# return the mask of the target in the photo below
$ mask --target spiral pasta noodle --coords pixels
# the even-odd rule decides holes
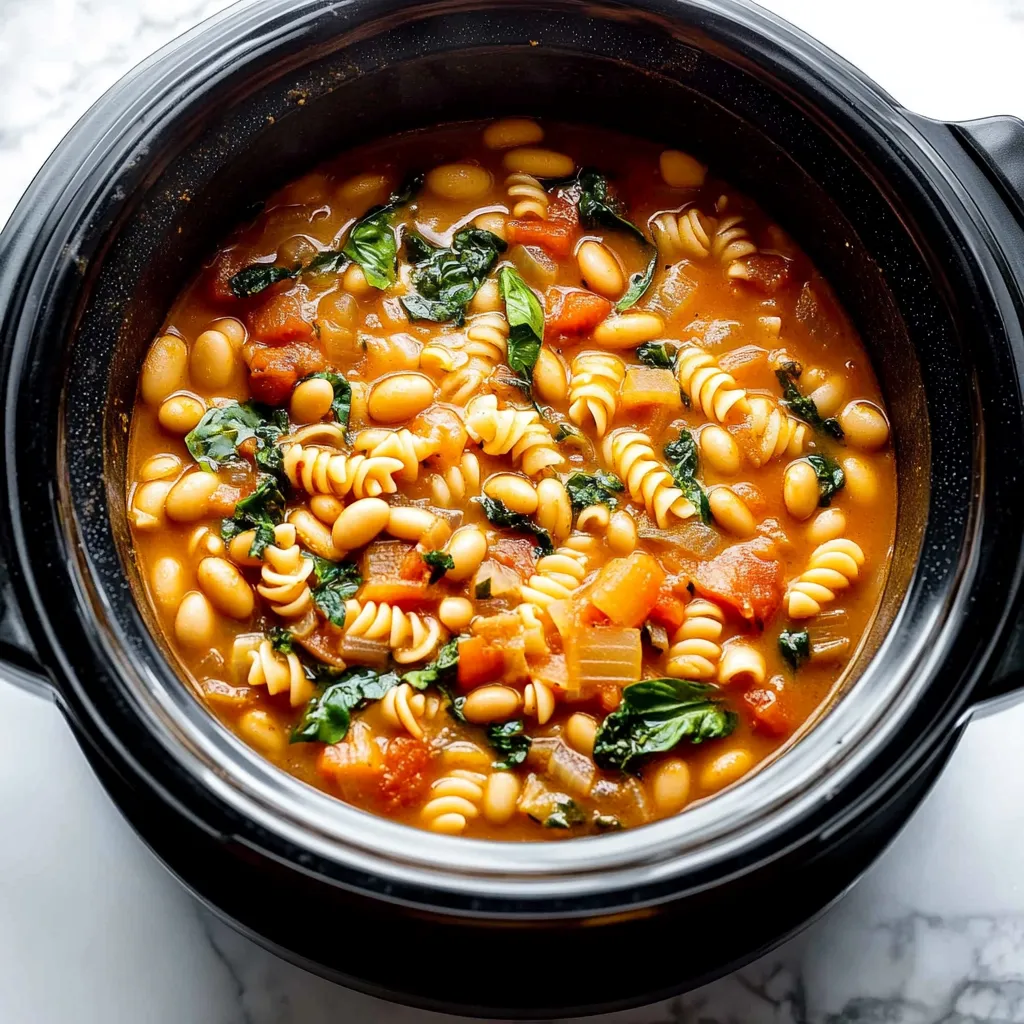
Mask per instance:
[[[677,376],[684,393],[688,395],[694,407],[703,412],[708,418],[717,422],[727,422],[733,413],[746,413],[749,407],[746,390],[741,387],[732,376],[721,369],[712,355],[694,345],[687,345],[679,350],[677,361]]]
[[[681,259],[700,260],[710,255],[716,227],[716,219],[706,217],[695,207],[691,207],[681,213],[661,213],[652,221],[652,233],[661,259],[675,262]]]
[[[763,396],[750,396],[749,401],[749,427],[753,444],[748,453],[753,463],[759,467],[779,456],[797,457],[805,450],[809,436],[809,429],[807,425],[789,414],[773,400]]]
[[[671,515],[685,520],[696,514],[696,508],[675,484],[668,470],[655,454],[651,440],[644,432],[621,427],[607,436],[602,444],[602,452],[605,460],[624,482],[633,500],[643,503],[649,515],[653,516],[660,528],[665,528]]]
[[[421,720],[434,720],[440,707],[440,700],[436,695],[417,692],[407,683],[403,682],[387,691],[379,704],[382,716],[391,727],[402,729],[415,739],[422,739],[424,735]]]
[[[356,498],[373,497],[398,491],[395,475],[404,470],[404,463],[399,459],[385,456],[369,457],[360,454],[349,455],[316,446],[292,443],[283,448],[283,469],[291,485],[312,494],[352,495]]]
[[[446,343],[451,336],[429,343],[421,350],[419,360],[419,369],[429,373],[440,373],[447,374],[452,372],[468,363],[468,357],[465,352]]]
[[[844,538],[836,538],[819,545],[812,553],[804,572],[791,582],[785,596],[785,604],[789,617],[796,619],[812,618],[821,611],[822,606],[834,600],[837,592],[846,588],[859,577],[860,568],[865,564],[865,556],[861,548],[854,541]]]
[[[363,603],[351,598],[346,604],[345,636],[384,641],[392,649],[394,660],[400,664],[408,664],[430,658],[442,639],[442,628],[437,620],[432,616],[406,611],[384,602],[378,603],[371,601]]]
[[[450,508],[456,505],[463,505],[469,498],[479,494],[481,486],[481,470],[478,457],[473,452],[464,452],[459,462],[442,473],[433,474],[430,480],[432,501],[441,508]]]
[[[357,435],[353,444],[353,449],[358,452],[365,452],[369,459],[385,457],[399,460],[402,464],[402,469],[395,475],[395,479],[404,482],[412,482],[418,479],[420,464],[433,455],[439,450],[440,444],[438,440],[420,436],[405,428],[395,430],[373,428],[362,431]]]
[[[559,547],[553,554],[542,557],[537,563],[535,572],[521,590],[523,600],[544,609],[553,602],[566,598],[582,584],[587,572],[587,558],[585,553],[567,546]]]
[[[470,358],[484,360],[492,368],[506,359],[509,325],[504,315],[499,312],[486,312],[471,318],[466,329],[466,342],[465,351]]]
[[[596,435],[602,438],[615,414],[618,403],[619,391],[625,376],[625,365],[622,359],[610,353],[589,352],[580,354],[573,360],[569,390],[569,416],[573,423],[581,427],[589,417],[593,421]]]
[[[312,595],[307,580],[314,568],[312,560],[304,557],[296,540],[296,530],[294,524],[286,523],[274,527],[274,543],[267,546],[264,551],[261,572],[261,583],[257,585],[257,592],[269,602],[272,610],[283,619],[299,620],[312,615]]]
[[[757,247],[753,242],[741,215],[730,215],[719,220],[715,228],[711,246],[711,254],[722,262],[728,264],[757,252]]]
[[[249,665],[246,681],[249,686],[265,686],[271,695],[288,691],[290,706],[295,707],[303,705],[312,697],[315,688],[313,682],[306,677],[298,656],[293,653],[286,654],[275,651],[269,639],[263,639],[258,646],[248,651]]]
[[[689,601],[684,611],[684,620],[673,636],[667,657],[666,674],[672,677],[702,681],[713,678],[722,652],[719,642],[724,626],[724,613],[715,603],[700,598]]]
[[[420,813],[421,820],[428,830],[446,834],[459,834],[465,829],[469,820],[479,816],[487,781],[487,775],[463,769],[456,769],[436,781],[431,786],[429,798]]]
[[[479,443],[487,455],[504,455],[510,453],[514,461],[521,464],[523,470],[531,477],[539,475],[548,469],[562,464],[565,460],[555,447],[551,434],[535,410],[521,410],[512,408],[501,410],[497,409],[497,398],[493,395],[475,397],[468,405],[466,423],[470,436]]]
[[[504,180],[510,201],[510,213],[515,218],[533,217],[543,219],[547,218],[550,199],[538,179],[526,173],[512,173]]]

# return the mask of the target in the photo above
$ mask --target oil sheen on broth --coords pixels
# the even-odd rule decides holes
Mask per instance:
[[[833,691],[873,616],[890,557],[895,517],[895,471],[879,389],[860,341],[823,280],[782,230],[689,155],[607,132],[517,119],[410,133],[352,151],[282,189],[214,255],[176,302],[144,362],[132,424],[129,503],[136,556],[160,632],[188,682],[223,723],[281,768],[349,803],[418,827],[468,836],[526,840],[565,838],[638,825],[676,813],[742,778],[791,737]]]

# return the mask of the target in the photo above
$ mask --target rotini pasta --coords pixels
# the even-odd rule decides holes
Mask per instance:
[[[605,460],[623,481],[632,499],[643,503],[649,515],[654,517],[659,527],[665,528],[671,516],[681,519],[688,519],[696,513],[696,508],[675,484],[668,470],[655,454],[650,438],[643,432],[621,428],[606,436],[602,446],[602,452]]]
[[[547,217],[550,200],[541,183],[531,175],[523,173],[512,173],[504,180],[510,203],[510,214],[516,218],[532,217],[542,219]]]
[[[293,621],[293,631],[299,631],[300,621],[304,627],[302,632],[308,632],[312,627],[312,595],[307,581],[313,570],[312,560],[304,558],[296,540],[296,530],[294,524],[286,523],[274,527],[274,543],[267,546],[264,552],[261,573],[261,582],[257,587],[258,593],[269,602],[271,609],[281,618]]]
[[[748,456],[755,466],[760,466],[780,456],[796,457],[803,453],[809,439],[809,429],[807,425],[787,413],[773,400],[764,396],[749,396],[749,430],[752,443],[748,450]]]
[[[262,639],[257,645],[248,647],[246,651],[249,661],[249,667],[245,677],[248,686],[265,686],[269,694],[274,695],[285,692],[289,693],[289,702],[292,707],[298,707],[307,703],[314,693],[314,683],[306,677],[298,656],[293,653],[284,654],[275,651],[269,639]],[[235,644],[245,643],[246,637],[238,637]]]
[[[765,657],[761,652],[749,644],[741,641],[730,641],[725,647],[719,662],[717,678],[719,683],[724,686],[731,686],[740,684],[757,686],[763,684],[768,675]]]
[[[720,423],[727,422],[748,411],[749,405],[746,392],[731,375],[721,370],[713,356],[696,346],[688,345],[680,349],[677,358],[677,376],[681,387],[695,407],[710,419]]]
[[[521,589],[522,599],[544,609],[554,601],[565,599],[581,584],[586,575],[586,554],[565,545],[553,554],[541,558],[537,563],[536,572]]]
[[[479,816],[487,781],[487,775],[462,769],[457,769],[433,783],[430,790],[429,799],[420,812],[421,820],[426,828],[432,831],[448,834],[459,834],[465,829],[468,821]]]
[[[538,725],[545,725],[551,718],[554,712],[556,702],[552,688],[543,681],[534,679],[524,688],[524,695],[523,712],[528,716],[537,720]]]
[[[293,487],[299,488],[311,494],[332,494],[340,496],[352,495],[357,498],[372,497],[397,492],[396,476],[405,469],[402,460],[386,456],[370,457],[359,455],[347,455],[327,449],[293,443],[284,448],[283,469]]]
[[[511,453],[514,462],[518,463],[529,476],[538,476],[546,470],[563,464],[565,460],[554,445],[551,434],[535,410],[497,409],[497,397],[489,395],[473,399],[467,408],[467,428],[471,437],[480,444],[487,455],[505,455]]]
[[[788,615],[795,619],[809,618],[819,614],[823,605],[835,600],[837,591],[844,590],[859,577],[860,569],[866,561],[863,551],[854,541],[844,538],[837,538],[819,545],[813,552],[803,573],[790,583],[785,602]]]
[[[750,237],[742,216],[730,215],[720,219],[716,225],[711,245],[711,254],[723,263],[728,264],[757,252],[757,247]]]
[[[701,681],[714,679],[722,650],[719,643],[724,627],[724,615],[721,609],[712,602],[697,597],[686,605],[684,622],[673,635],[667,657],[666,674],[672,677],[692,679]]]
[[[569,415],[573,423],[581,426],[589,419],[593,422],[596,435],[603,438],[614,416],[618,403],[619,392],[625,375],[625,365],[622,359],[610,353],[588,352],[579,355],[573,360],[569,393]]]
[[[456,505],[464,505],[470,498],[479,494],[481,486],[481,471],[478,457],[473,452],[464,452],[458,463],[442,473],[432,474],[430,483],[432,499],[435,504],[444,508],[450,508]]]
[[[400,664],[409,664],[425,660],[432,656],[442,640],[442,627],[433,616],[405,611],[389,604],[370,601],[363,603],[351,598],[346,604],[345,636],[383,641],[390,647],[395,661]]]
[[[682,259],[694,261],[703,259],[710,255],[716,227],[716,219],[706,217],[694,206],[679,213],[661,213],[652,222],[652,233],[658,248],[660,258],[666,261],[675,262]]]
[[[369,459],[385,457],[399,460],[402,464],[402,468],[393,479],[404,482],[413,482],[418,479],[420,464],[438,452],[439,444],[437,440],[420,436],[405,428],[396,430],[370,429],[359,432],[353,443],[353,449],[358,452],[365,452]]]
[[[422,720],[431,721],[436,717],[441,705],[440,699],[434,694],[426,694],[415,690],[407,683],[403,682],[387,691],[380,704],[381,714],[385,721],[394,728],[403,730],[416,739],[423,739],[424,730],[421,724]]]

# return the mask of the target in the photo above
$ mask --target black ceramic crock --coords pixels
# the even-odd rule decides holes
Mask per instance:
[[[912,115],[835,55],[754,5],[728,0],[443,0],[415,5],[392,0],[265,0],[226,12],[161,51],[101,98],[49,159],[0,238],[0,324],[3,400],[3,656],[10,674],[56,699],[97,773],[138,833],[195,894],[252,937],[299,964],[367,992],[426,1006],[494,1016],[547,1016],[639,1004],[704,982],[766,950],[834,900],[893,838],[943,765],[972,713],[1014,695],[1021,662],[1018,615],[1022,555],[1024,191],[1024,124],[1007,117],[953,126]],[[891,412],[900,483],[897,543],[880,613],[842,695],[806,736],[752,778],[675,818],[617,835],[541,844],[488,843],[422,833],[364,814],[277,771],[221,728],[178,680],[148,628],[124,513],[127,428],[142,355],[174,295],[225,232],[268,192],[336,150],[411,126],[518,112],[607,125],[691,151],[752,196],[805,247],[836,288],[870,349]]]

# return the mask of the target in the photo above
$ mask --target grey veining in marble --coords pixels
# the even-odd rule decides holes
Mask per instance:
[[[0,683],[0,1024],[430,1024],[454,1019],[399,1007],[335,987],[284,963],[217,922],[179,887],[125,825],[94,779],[56,709]],[[1024,716],[1024,706],[973,724],[935,790],[890,849],[857,887],[804,933],[741,972],[670,1003],[598,1019],[638,1024],[1024,1024],[1024,896],[1020,854],[1024,838]],[[0,0],[0,222],[63,133],[105,88],[149,52],[226,4],[219,0]],[[911,108],[936,117],[964,118],[999,112],[1024,113],[1024,0],[774,0],[766,5],[816,35],[862,68]],[[527,951],[510,969],[520,984],[536,969]],[[457,951],[450,951],[438,969],[457,971]],[[397,949],[396,971],[404,957],[423,952]]]

